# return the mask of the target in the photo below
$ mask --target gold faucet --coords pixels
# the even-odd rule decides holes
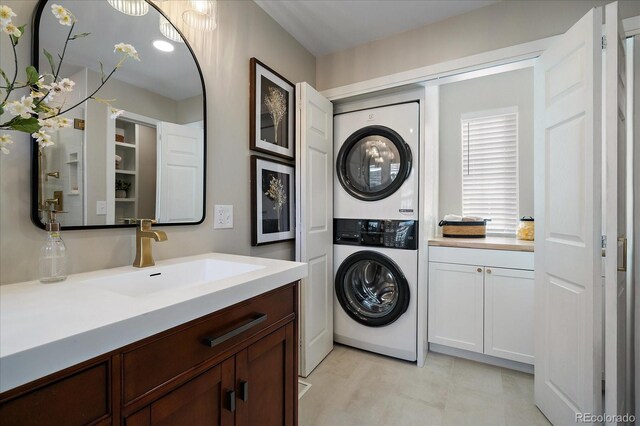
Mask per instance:
[[[136,257],[132,266],[141,268],[155,265],[155,264],[152,254],[151,239],[161,242],[167,240],[167,236],[165,232],[151,229],[153,223],[158,223],[154,220],[150,219],[141,219],[137,220],[138,226],[136,229]]]

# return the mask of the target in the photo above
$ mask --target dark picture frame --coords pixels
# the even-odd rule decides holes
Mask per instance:
[[[290,160],[294,160],[295,152],[295,85],[290,82],[275,71],[254,57],[250,59],[250,149]]]
[[[252,245],[257,246],[291,240],[295,239],[295,169],[293,165],[261,156],[251,155],[251,206],[252,228]]]

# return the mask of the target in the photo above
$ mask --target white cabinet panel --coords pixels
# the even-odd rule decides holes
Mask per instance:
[[[430,342],[481,353],[483,352],[483,268],[478,266],[450,264],[430,262],[429,274],[428,331]]]
[[[526,363],[533,364],[534,355],[534,271],[529,271],[498,268],[485,268],[484,285],[485,316],[484,321],[484,354]]]

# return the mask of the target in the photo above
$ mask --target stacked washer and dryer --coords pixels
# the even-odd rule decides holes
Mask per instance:
[[[336,174],[334,182],[334,272],[335,276],[334,309],[334,340],[340,343],[378,353],[412,361],[417,360],[418,222],[419,105],[417,101],[339,114],[334,117],[334,133]]]

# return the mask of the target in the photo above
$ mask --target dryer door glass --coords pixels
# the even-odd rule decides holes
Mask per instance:
[[[390,195],[398,189],[411,172],[412,155],[410,149],[401,136],[391,129],[383,126],[369,126],[354,133],[346,140],[339,152],[338,157],[337,171],[339,180],[345,190],[355,197],[367,201],[374,201],[382,199]]]
[[[353,319],[365,325],[372,326],[383,326],[392,323],[407,310],[410,296],[408,284],[405,277],[393,261],[380,253],[366,251],[355,254],[347,258],[342,264],[337,272],[335,287],[338,300],[345,312]]]

